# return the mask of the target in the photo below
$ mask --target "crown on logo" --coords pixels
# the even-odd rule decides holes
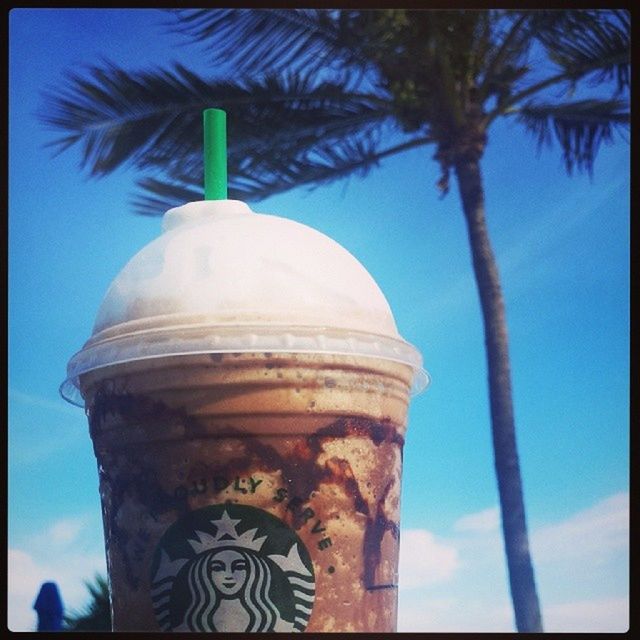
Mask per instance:
[[[211,520],[211,523],[215,525],[217,529],[215,536],[201,531],[194,531],[199,540],[187,540],[196,553],[201,553],[208,550],[221,547],[239,547],[259,551],[263,545],[267,537],[255,538],[257,528],[251,529],[239,535],[236,530],[236,526],[240,521],[240,519],[231,519],[225,510],[221,518],[217,520]]]

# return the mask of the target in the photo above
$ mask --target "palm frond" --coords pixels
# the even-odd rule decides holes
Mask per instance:
[[[111,620],[110,601],[108,584],[106,578],[100,574],[96,574],[93,581],[85,581],[85,585],[89,592],[90,600],[82,609],[72,611],[65,615],[66,630],[73,631],[111,631]]]
[[[412,139],[379,151],[379,139],[374,134],[354,139],[346,140],[339,144],[319,144],[293,158],[285,154],[276,155],[258,159],[251,163],[239,165],[229,161],[229,198],[250,201],[258,201],[268,196],[283,192],[299,186],[306,186],[310,189],[355,174],[363,177],[385,157],[414,147],[432,143],[432,139],[425,137]],[[167,181],[148,177],[137,182],[142,191],[132,201],[136,212],[143,215],[160,215],[170,208],[192,201],[202,199],[202,182],[192,174],[173,173]]]
[[[545,49],[549,58],[572,81],[593,73],[596,82],[615,78],[619,94],[630,86],[630,17],[628,12],[623,10],[563,10],[542,12],[536,21],[535,36]]]
[[[586,11],[556,11],[535,12],[529,26],[532,35],[544,45],[549,59],[555,63],[558,70],[525,86],[514,87],[487,116],[488,123],[500,116],[519,110],[519,105],[532,96],[541,95],[551,87],[563,85],[572,90],[578,81],[595,86],[614,77],[618,84],[613,96],[618,96],[630,88],[630,26],[627,13],[623,11],[606,11],[602,10]]]
[[[254,74],[266,71],[272,72],[287,69],[317,68],[321,66],[345,69],[350,65],[367,67],[369,62],[359,49],[349,26],[351,14],[360,13],[343,10],[273,8],[269,9],[188,9],[170,10],[175,19],[170,30],[184,35],[204,46],[214,64],[230,63],[237,70],[244,71],[251,70]]]
[[[491,95],[497,95],[498,99],[514,90],[514,82],[529,71],[524,59],[530,47],[531,41],[531,14],[527,12],[509,12],[496,13],[491,25],[492,29],[489,50],[486,55],[484,64],[481,70],[481,80],[478,90],[478,99],[482,103]]]
[[[297,186],[310,185],[316,186],[352,173],[364,175],[376,162],[375,141],[371,135],[360,139],[348,138],[336,144],[318,144],[302,151],[296,156],[275,151],[268,155],[255,154],[250,161],[232,156],[228,159],[228,189],[230,198],[251,201],[255,201],[290,189]],[[160,215],[166,208],[182,204],[186,201],[202,199],[201,170],[198,174],[173,172],[169,174],[169,180],[143,179],[138,184],[153,196],[140,196],[133,202],[138,212],[147,215]]]
[[[214,106],[229,110],[229,154],[240,154],[249,148],[262,153],[272,152],[272,148],[289,149],[293,145],[307,145],[316,138],[340,139],[346,132],[377,125],[390,115],[390,107],[384,96],[346,91],[340,84],[318,79],[311,74],[291,73],[249,79],[208,81],[178,64],[172,69],[129,73],[112,64],[101,67],[90,67],[88,78],[73,72],[65,89],[48,95],[48,108],[39,117],[48,125],[66,133],[51,144],[62,149],[78,143],[82,146],[83,166],[90,166],[91,175],[103,175],[126,163],[142,168],[193,167],[194,158],[202,151],[202,110]]]
[[[618,100],[585,100],[561,104],[529,103],[517,111],[518,119],[537,138],[539,149],[545,144],[550,145],[554,136],[561,147],[567,171],[570,175],[575,166],[579,171],[585,169],[591,174],[599,146],[603,142],[608,143],[612,141],[615,128],[628,125],[629,117],[626,103]]]
[[[50,146],[61,148],[77,144],[82,146],[83,166],[91,165],[91,174],[98,176],[105,175],[126,162],[138,165],[145,151],[177,127],[182,131],[196,126],[195,119],[200,118],[203,106],[202,93],[204,87],[195,85],[193,81],[179,72],[161,71],[130,74],[108,62],[104,67],[90,66],[86,77],[79,72],[68,72],[65,89],[45,92],[47,109],[39,114],[40,120],[51,128],[64,131],[66,135],[51,142]],[[187,138],[174,136],[178,152],[187,142]]]

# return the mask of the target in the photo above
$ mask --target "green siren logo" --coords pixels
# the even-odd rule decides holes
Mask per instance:
[[[151,598],[157,621],[162,631],[225,632],[301,632],[307,627],[315,596],[315,581],[312,563],[308,551],[295,532],[279,519],[260,509],[238,504],[223,504],[210,506],[190,512],[168,528],[158,544],[153,558],[151,576]]]

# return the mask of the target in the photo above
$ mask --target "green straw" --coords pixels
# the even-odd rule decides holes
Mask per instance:
[[[205,200],[222,200],[227,199],[227,165],[226,142],[226,112],[220,109],[210,108],[203,111],[204,123],[204,192]]]

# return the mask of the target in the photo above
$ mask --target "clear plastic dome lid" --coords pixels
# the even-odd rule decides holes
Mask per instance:
[[[249,352],[321,353],[377,357],[407,364],[414,369],[413,392],[422,391],[429,381],[419,352],[399,336],[392,313],[383,294],[369,273],[346,249],[322,233],[294,221],[272,215],[254,213],[244,202],[232,200],[208,200],[189,203],[168,211],[163,218],[163,234],[138,252],[124,267],[109,288],[98,311],[92,335],[81,350],[71,358],[60,394],[74,404],[83,404],[78,385],[79,375],[107,366],[151,358],[209,353]]]

